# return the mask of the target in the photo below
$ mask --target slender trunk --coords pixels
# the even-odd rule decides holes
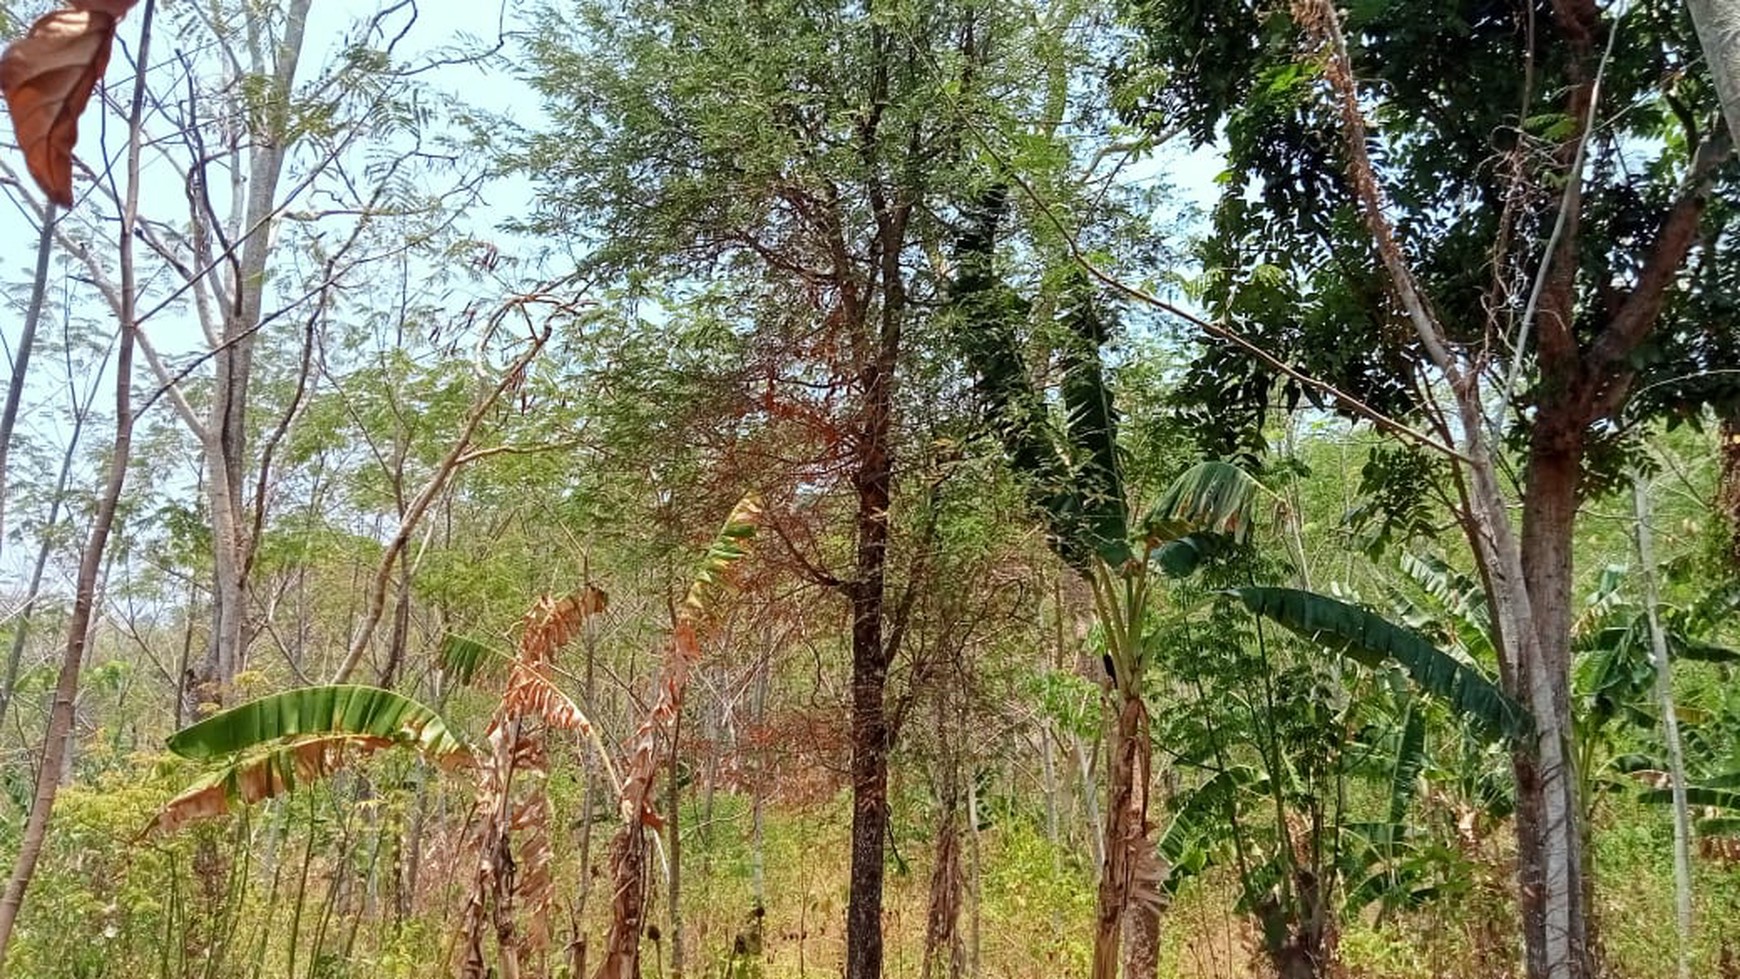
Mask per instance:
[[[874,354],[860,372],[859,387],[864,396],[863,426],[857,437],[858,458],[854,481],[857,496],[855,578],[849,586],[852,614],[852,778],[854,803],[847,926],[846,979],[881,979],[883,957],[882,906],[884,850],[888,821],[887,782],[891,735],[885,711],[885,691],[892,652],[885,642],[883,629],[892,486],[892,393],[902,314],[897,252],[903,236],[885,231],[884,247],[894,268],[885,268],[882,323]]]
[[[1153,857],[1147,822],[1147,796],[1151,765],[1147,713],[1136,684],[1130,693],[1122,694],[1110,744],[1110,764],[1107,775],[1107,798],[1104,858],[1098,891],[1092,976],[1096,979],[1117,979],[1122,935],[1127,922],[1155,916],[1153,924],[1143,921],[1135,926],[1141,935],[1154,934],[1157,954],[1157,908],[1141,898],[1139,885],[1148,884],[1146,870]],[[1148,970],[1130,975],[1154,975],[1158,966],[1149,961],[1133,957],[1125,960],[1127,968]]]
[[[119,256],[121,283],[120,337],[116,363],[116,406],[115,431],[105,487],[81,557],[65,650],[50,711],[31,806],[12,871],[0,900],[0,975],[4,974],[6,954],[17,918],[46,839],[48,823],[58,793],[60,772],[71,735],[78,685],[93,616],[97,584],[127,473],[133,429],[131,380],[136,329],[136,290],[132,246],[137,219],[140,147],[139,135],[144,103],[144,72],[136,76],[131,106],[126,171],[126,200],[121,218]],[[145,0],[137,56],[138,63],[147,65],[155,1]]]
[[[1687,4],[1720,99],[1724,118],[1731,133],[1740,134],[1740,5],[1730,0],[1687,0]]]
[[[1693,903],[1690,855],[1691,832],[1683,751],[1672,688],[1671,664],[1660,619],[1652,535],[1648,479],[1638,472],[1633,480],[1637,548],[1645,596],[1655,674],[1655,688],[1668,748],[1674,820],[1674,861],[1677,940],[1677,973],[1680,979],[1691,979],[1689,955],[1693,933]]]
[[[387,661],[381,672],[380,687],[391,688],[396,681],[405,660],[409,636],[411,605],[410,591],[412,572],[409,548],[399,551],[399,577],[396,588],[394,610]]]
[[[681,855],[679,758],[678,749],[681,718],[680,712],[673,720],[668,772],[666,839],[668,858],[667,900],[670,935],[670,974],[673,979],[681,979],[685,968],[684,925],[681,907]]]
[[[1088,835],[1095,866],[1103,866],[1106,860],[1104,827],[1099,810],[1096,784],[1093,769],[1093,758],[1084,747],[1080,736],[1071,735],[1071,744],[1075,757],[1086,811]]]
[[[1584,979],[1592,974],[1589,922],[1583,864],[1584,844],[1572,743],[1574,738],[1569,702],[1573,570],[1571,541],[1577,506],[1582,453],[1581,427],[1557,426],[1544,406],[1536,422],[1524,498],[1520,556],[1530,613],[1529,621],[1516,623],[1517,632],[1530,631],[1536,654],[1516,657],[1521,691],[1535,721],[1535,740],[1513,756],[1518,800],[1516,817],[1520,897],[1529,975],[1535,979]]]
[[[45,204],[41,217],[37,259],[31,295],[12,368],[3,410],[0,414],[0,549],[4,546],[4,519],[8,485],[9,452],[12,445],[24,387],[27,381],[29,364],[44,302],[57,208],[52,202]]]
[[[967,777],[966,782],[968,849],[968,894],[970,899],[965,974],[973,979],[981,974],[981,936],[982,858],[979,828],[980,820],[975,778]]]
[[[846,979],[881,979],[883,946],[881,918],[887,816],[888,736],[884,705],[887,666],[882,657],[880,587],[869,597],[870,589],[861,581],[854,591],[852,714],[852,762],[853,810],[846,942]]]
[[[201,676],[202,696],[220,704],[245,661],[247,580],[253,546],[242,492],[247,469],[247,412],[253,360],[260,321],[279,182],[289,149],[290,108],[311,0],[289,0],[283,33],[271,62],[267,63],[257,35],[250,37],[254,75],[270,80],[264,112],[249,155],[243,218],[247,234],[229,281],[230,308],[223,311],[220,349],[215,352],[213,399],[206,427],[206,458],[208,498],[213,526],[213,630]]]
[[[939,813],[935,830],[934,861],[930,883],[925,944],[920,973],[921,979],[931,979],[934,972],[958,978],[964,969],[964,953],[958,927],[963,893],[960,736],[952,737],[947,722],[946,696],[939,697],[937,735],[941,743],[940,778],[937,795]],[[945,963],[946,972],[938,968]]]
[[[85,424],[90,412],[97,388],[94,384],[82,408],[75,403],[74,423],[61,462],[24,602],[18,614],[18,620],[7,657],[4,676],[0,680],[0,723],[4,718],[15,694],[23,653],[28,640],[47,562],[54,548],[54,532],[65,498],[67,485]]]

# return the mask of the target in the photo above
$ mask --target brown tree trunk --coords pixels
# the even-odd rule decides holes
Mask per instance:
[[[906,295],[901,261],[913,195],[906,188],[892,190],[872,175],[868,189],[877,231],[871,250],[871,279],[879,288],[880,304],[872,321],[862,297],[846,303],[858,311],[857,347],[862,351],[855,388],[861,398],[861,425],[855,436],[856,541],[853,580],[847,585],[852,617],[852,779],[854,803],[846,942],[846,979],[881,979],[883,954],[881,923],[885,840],[888,826],[887,777],[892,735],[886,712],[885,695],[888,670],[894,652],[884,637],[887,556],[893,479],[893,388],[901,341]],[[877,52],[868,86],[871,108],[859,132],[859,152],[874,167],[879,156],[881,113],[888,99],[892,37],[879,27],[873,29],[872,46]]]
[[[1733,568],[1740,569],[1740,409],[1722,417],[1719,434],[1720,473],[1716,506],[1726,522],[1729,535],[1727,558]]]
[[[1157,970],[1158,909],[1142,892],[1158,883],[1152,879],[1155,860],[1147,819],[1148,790],[1151,765],[1147,713],[1136,686],[1123,696],[1110,742],[1104,856],[1098,893],[1092,979],[1115,979],[1118,975],[1121,939],[1128,922],[1142,938],[1153,934],[1153,961],[1133,955],[1125,960],[1133,970],[1130,975],[1153,975]]]
[[[1587,881],[1583,864],[1584,844],[1569,699],[1571,630],[1574,575],[1572,545],[1583,457],[1583,425],[1543,405],[1537,418],[1527,470],[1520,543],[1522,565],[1533,618],[1531,624],[1539,649],[1538,660],[1518,663],[1520,689],[1535,716],[1536,740],[1512,755],[1517,791],[1517,825],[1520,904],[1530,976],[1576,979],[1592,975]],[[1550,697],[1528,696],[1538,685],[1551,690]]]
[[[925,942],[920,979],[931,979],[934,973],[958,979],[964,969],[965,951],[958,929],[964,888],[960,740],[952,735],[947,720],[946,696],[939,696],[937,733],[941,743],[940,780],[938,795],[939,814],[935,831],[934,862],[930,883]]]

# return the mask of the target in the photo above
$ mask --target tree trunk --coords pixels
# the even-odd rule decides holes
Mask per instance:
[[[679,756],[678,751],[681,716],[680,712],[673,720],[667,784],[667,802],[666,843],[668,858],[667,900],[670,936],[670,976],[674,979],[681,979],[685,971],[684,925],[681,903],[681,858]]]
[[[289,148],[290,103],[303,43],[311,0],[289,0],[282,39],[268,64],[258,26],[251,20],[248,27],[255,76],[271,79],[263,116],[249,153],[246,198],[242,206],[244,238],[227,290],[232,302],[222,315],[221,347],[212,356],[215,367],[213,397],[205,433],[208,502],[213,528],[213,629],[200,680],[200,698],[209,703],[222,703],[235,676],[245,663],[247,582],[253,547],[242,489],[247,473],[247,412],[253,358],[259,327],[279,181]]]
[[[887,778],[888,730],[884,706],[887,666],[882,654],[881,629],[881,572],[878,554],[875,588],[862,580],[853,588],[852,762],[853,811],[846,941],[846,979],[881,979],[883,953],[881,922],[885,841],[887,830]],[[885,516],[879,519],[861,508],[860,535],[867,525],[881,524],[880,533],[886,535]],[[860,537],[860,566],[866,549]]]
[[[1740,4],[1730,0],[1686,0],[1720,100],[1724,117],[1731,133],[1740,135]]]
[[[1158,914],[1151,901],[1142,899],[1141,889],[1155,885],[1150,878],[1153,846],[1147,826],[1147,796],[1151,764],[1147,713],[1135,683],[1131,691],[1123,694],[1110,744],[1104,858],[1098,893],[1092,979],[1117,979],[1122,934],[1128,922]],[[1140,936],[1155,936],[1154,951],[1157,955],[1158,920],[1133,924]],[[1131,971],[1131,975],[1152,975],[1158,970],[1154,962],[1132,959],[1125,964],[1145,972]]]
[[[853,579],[847,587],[852,612],[852,777],[854,804],[847,926],[846,979],[881,979],[883,958],[882,911],[884,848],[888,827],[887,760],[892,738],[886,714],[885,694],[889,664],[894,653],[884,638],[887,551],[889,546],[893,475],[893,388],[901,341],[905,296],[901,259],[911,201],[902,190],[893,201],[874,177],[870,194],[876,222],[873,274],[881,289],[876,327],[864,316],[858,333],[866,355],[859,367],[856,387],[861,399],[861,425],[855,439],[856,542]],[[877,120],[887,95],[889,64],[882,57],[874,64],[870,95],[878,108],[860,133],[860,150],[868,162],[877,158]],[[888,42],[878,27],[875,45],[883,54]],[[862,300],[851,304],[864,311]]]
[[[1740,571],[1740,409],[1723,417],[1719,430],[1720,473],[1717,496],[1717,508],[1727,524],[1728,538],[1727,558],[1731,567]]]
[[[1583,867],[1584,842],[1572,745],[1574,736],[1569,701],[1573,571],[1572,543],[1582,459],[1582,427],[1558,423],[1545,405],[1537,416],[1524,497],[1520,555],[1531,618],[1516,628],[1531,630],[1537,655],[1518,657],[1519,690],[1534,717],[1535,741],[1512,755],[1517,787],[1518,870],[1528,972],[1537,979],[1584,979],[1592,974],[1588,915]]]
[[[1648,479],[1639,473],[1633,477],[1637,551],[1644,587],[1657,699],[1668,749],[1674,819],[1674,864],[1677,946],[1677,974],[1680,979],[1691,979],[1690,955],[1693,933],[1693,901],[1690,856],[1691,831],[1683,750],[1672,687],[1671,664],[1659,612],[1659,600],[1655,571]]]
[[[925,942],[920,979],[932,979],[932,975],[945,975],[957,979],[964,970],[964,950],[959,932],[959,922],[963,893],[962,841],[961,740],[947,723],[947,696],[939,693],[937,735],[942,753],[938,763],[941,770],[937,798],[939,812],[935,830],[934,861],[930,883]]]

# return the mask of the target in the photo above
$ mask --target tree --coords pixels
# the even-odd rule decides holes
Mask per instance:
[[[538,214],[523,226],[584,253],[574,276],[681,294],[705,287],[699,301],[758,354],[741,425],[760,428],[799,419],[804,437],[776,447],[788,460],[775,485],[761,487],[770,504],[813,494],[850,499],[851,556],[834,559],[791,547],[813,582],[843,598],[850,618],[853,821],[846,975],[874,979],[882,969],[881,913],[889,754],[894,733],[886,700],[889,673],[902,644],[915,581],[896,590],[901,475],[908,467],[900,385],[938,296],[929,261],[948,237],[936,217],[955,199],[951,175],[964,139],[952,93],[971,93],[970,104],[1028,104],[1043,81],[1017,69],[1024,12],[977,4],[855,4],[582,3],[535,35],[530,54],[553,127],[529,139],[511,162],[543,181]]]
[[[1711,261],[1723,243],[1726,209],[1711,203],[1732,180],[1729,137],[1705,78],[1673,70],[1692,59],[1692,34],[1677,5],[1641,4],[1622,19],[1592,3],[1355,6],[1345,27],[1329,4],[1309,3],[1284,16],[1261,4],[1210,5],[1171,0],[1131,8],[1145,43],[1135,62],[1161,69],[1166,87],[1133,95],[1130,103],[1188,128],[1200,142],[1226,127],[1230,176],[1205,253],[1205,297],[1215,322],[1248,346],[1213,339],[1180,397],[1198,405],[1212,445],[1255,445],[1275,388],[1272,364],[1250,358],[1253,345],[1287,368],[1286,397],[1373,419],[1411,444],[1401,457],[1450,475],[1449,507],[1472,547],[1495,620],[1503,686],[1532,712],[1536,735],[1513,754],[1518,791],[1519,890],[1531,977],[1583,977],[1593,968],[1569,698],[1574,533],[1579,504],[1616,480],[1635,419],[1654,412],[1696,416],[1696,405],[1733,398],[1732,379],[1710,369],[1735,342],[1732,316],[1697,317],[1705,277],[1685,274]],[[1522,455],[1519,488],[1505,484],[1510,445]],[[1371,483],[1408,479],[1402,467],[1377,466]],[[1520,504],[1521,526],[1511,526],[1511,501]]]

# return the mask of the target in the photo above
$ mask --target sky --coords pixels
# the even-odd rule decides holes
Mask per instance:
[[[401,62],[418,63],[458,44],[486,47],[524,22],[504,0],[394,2],[361,4],[332,0],[313,0],[300,78],[310,79],[340,50],[361,19],[379,8],[392,11],[382,21],[383,32],[403,35],[397,49]],[[20,188],[0,185],[0,279],[10,300],[0,314],[0,341],[9,360],[17,348],[36,254],[36,218],[20,201]],[[143,10],[140,6],[124,19],[104,82],[111,100],[108,112],[94,98],[81,125],[78,156],[95,169],[108,157],[119,170],[125,127],[114,107],[129,100]],[[531,87],[509,73],[461,63],[432,70],[421,78],[428,85],[457,95],[471,106],[535,126],[543,116]],[[1170,147],[1125,171],[1130,181],[1170,180],[1177,192],[1170,203],[1191,202],[1205,212],[1217,193],[1213,178],[1221,167],[1214,149],[1193,152]],[[66,370],[51,358],[38,357],[33,363],[20,426],[44,445],[63,444],[71,426],[65,392]],[[85,318],[98,330],[112,329],[106,309],[80,296],[77,265],[56,253],[44,331],[59,331],[62,312]],[[529,207],[534,189],[524,177],[497,180],[486,191],[484,206],[467,216],[471,230],[481,238],[497,238],[501,221]],[[175,60],[216,57],[212,53],[185,49],[187,33],[176,31],[193,9],[187,0],[159,6],[151,50],[152,65],[173,68]],[[165,222],[186,221],[182,181],[168,165],[147,155],[142,188],[146,216],[160,213]],[[204,346],[194,318],[187,310],[168,309],[143,325],[147,334],[169,360],[191,356]],[[19,573],[24,549],[9,541],[0,545],[0,591]],[[13,454],[15,478],[44,482],[50,474],[17,469],[44,463]],[[19,172],[24,168],[7,129],[0,151]],[[42,2],[17,5],[25,17],[47,8]],[[91,193],[87,177],[75,177],[75,196]],[[85,215],[102,211],[93,200],[85,205]],[[180,93],[158,91],[158,98],[175,99]],[[152,412],[169,411],[161,399]]]

